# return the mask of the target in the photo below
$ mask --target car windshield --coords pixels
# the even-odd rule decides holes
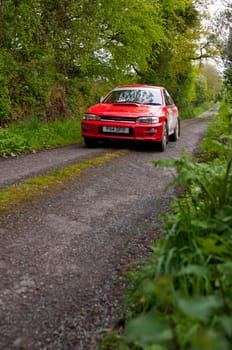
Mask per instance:
[[[132,89],[124,88],[125,89],[121,89],[113,90],[109,96],[107,96],[103,103],[132,103],[143,104],[160,105],[162,104],[162,100],[161,93],[159,89],[140,89],[136,88]]]

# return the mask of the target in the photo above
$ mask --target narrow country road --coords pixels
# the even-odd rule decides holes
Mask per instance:
[[[22,349],[33,350],[64,350],[68,349],[83,350],[97,350],[98,329],[112,327],[117,314],[118,303],[121,294],[120,275],[124,265],[141,256],[143,251],[160,233],[160,213],[167,211],[170,203],[170,195],[163,190],[172,177],[167,169],[155,168],[151,161],[155,159],[163,159],[180,156],[182,148],[194,152],[207,127],[208,120],[200,119],[194,123],[183,123],[179,142],[170,142],[165,152],[161,153],[137,147],[128,149],[124,154],[104,164],[87,169],[63,190],[50,194],[27,207],[8,215],[0,224],[0,350]],[[22,182],[27,177],[43,174],[60,167],[109,152],[115,152],[115,149],[100,148],[95,150],[86,149],[84,145],[77,145],[12,159],[0,160],[0,170],[1,174],[0,187]]]

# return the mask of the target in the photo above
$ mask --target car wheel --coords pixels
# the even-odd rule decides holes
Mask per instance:
[[[158,145],[158,149],[160,152],[164,152],[166,148],[166,146],[168,142],[168,134],[167,125],[165,121],[163,129],[162,139],[159,143],[158,141],[157,147]]]
[[[170,141],[174,141],[175,142],[179,139],[180,135],[180,122],[178,118],[178,120],[175,130],[174,128],[174,132],[173,134],[169,136]]]
[[[98,146],[98,140],[94,138],[85,137],[84,140],[86,146],[90,148],[93,148]]]

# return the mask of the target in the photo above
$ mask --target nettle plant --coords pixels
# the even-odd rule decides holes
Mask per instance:
[[[16,135],[9,133],[7,129],[0,129],[0,157],[15,156],[18,154],[25,152],[26,148],[26,142],[24,138],[19,135]]]
[[[171,215],[164,215],[164,226],[165,238],[160,239],[153,247],[153,253],[150,261],[144,268],[132,274],[132,283],[127,296],[127,301],[130,306],[129,321],[126,327],[125,336],[127,347],[133,349],[158,350],[170,349],[203,350],[228,350],[232,341],[232,249],[232,161],[231,153],[232,138],[230,136],[226,143],[220,145],[228,150],[223,160],[215,159],[209,163],[198,163],[186,155],[179,159],[153,162],[157,166],[168,166],[176,169],[172,185],[180,189],[179,195],[175,197]]]

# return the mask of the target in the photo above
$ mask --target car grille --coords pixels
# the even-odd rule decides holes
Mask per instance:
[[[104,121],[108,121],[112,122],[110,121],[124,122],[129,123],[127,122],[135,123],[137,118],[129,117],[119,117],[105,116],[101,116],[101,120]]]

